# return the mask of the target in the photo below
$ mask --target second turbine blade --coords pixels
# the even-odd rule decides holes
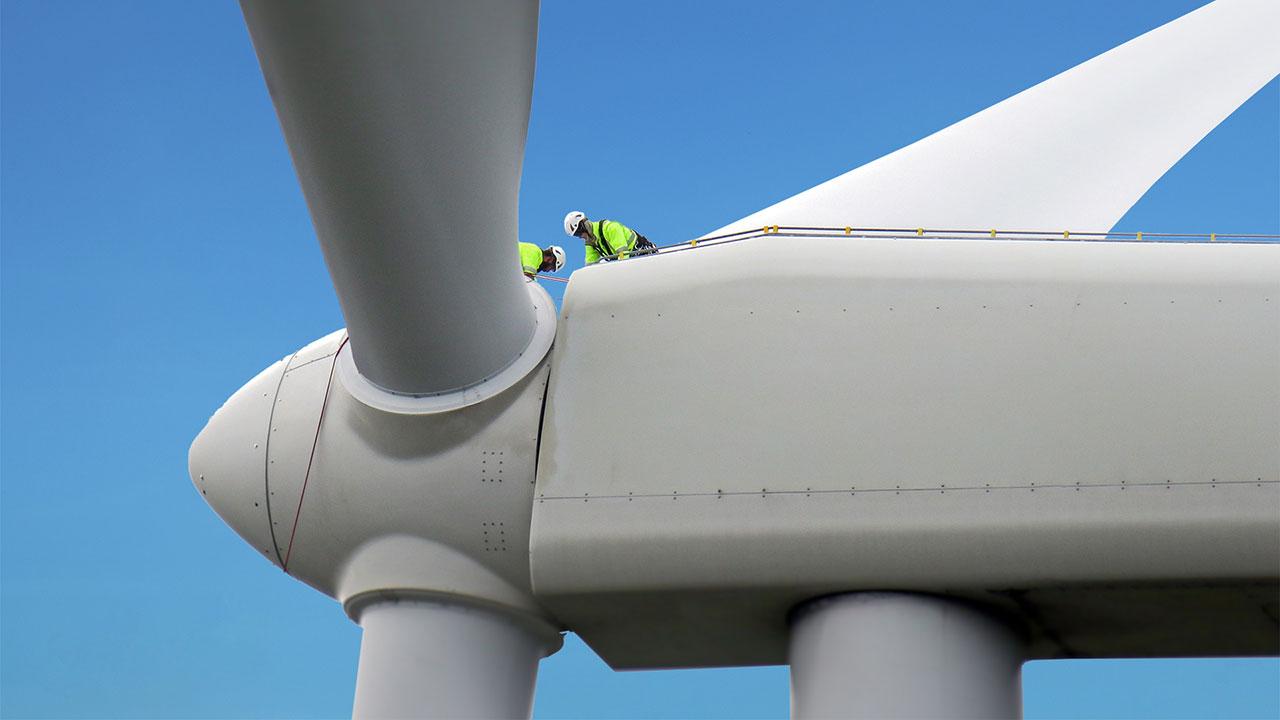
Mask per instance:
[[[1108,231],[1165,172],[1225,118],[1280,72],[1280,4],[1272,0],[1218,0],[1077,66],[917,142],[708,234],[715,235],[770,225],[1072,230]]]

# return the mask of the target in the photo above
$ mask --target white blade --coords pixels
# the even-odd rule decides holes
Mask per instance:
[[[711,235],[770,225],[1025,229],[1108,231],[1165,172],[1226,117],[1280,72],[1280,3],[1276,0],[1218,0],[902,149],[722,228]]]
[[[531,714],[538,661],[561,646],[560,635],[549,631],[537,632],[504,614],[448,600],[426,598],[380,601],[362,610],[359,619],[363,632],[352,717],[359,719],[388,718],[528,718]]]
[[[516,248],[517,196],[531,97],[538,12],[537,0],[443,0],[428,2],[346,2],[342,0],[243,0],[242,7],[347,322],[354,359],[361,375],[383,388],[406,394],[433,394],[473,385],[507,367],[526,347],[534,333],[534,313],[520,273]]]

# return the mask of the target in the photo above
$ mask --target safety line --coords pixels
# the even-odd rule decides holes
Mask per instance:
[[[326,389],[317,423],[317,427],[304,477],[304,482],[302,487],[286,553],[282,567],[282,571],[288,572],[288,566],[304,499],[318,443],[318,439],[327,407],[336,367],[340,353],[349,340],[349,336],[345,336],[333,356],[333,360]]]
[[[1059,231],[980,229],[945,229],[886,227],[826,226],[795,226],[765,225],[756,228],[689,240],[655,247],[657,252],[638,254],[633,250],[603,256],[602,260],[636,259],[659,254],[770,236],[791,237],[839,237],[865,239],[916,239],[957,240],[982,238],[1010,240],[1127,241],[1143,242],[1147,239],[1157,238],[1185,242],[1238,243],[1280,242],[1280,235],[1248,233],[1185,233],[1107,232],[1063,230]]]

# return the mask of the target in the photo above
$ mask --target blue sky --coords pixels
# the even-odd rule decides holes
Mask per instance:
[[[267,364],[343,324],[287,153],[238,9],[232,2],[4,2],[0,7],[0,353],[0,715],[7,717],[340,717],[349,713],[360,633],[334,602],[288,578],[236,537],[202,502],[186,475],[187,448],[214,408]],[[520,205],[520,237],[538,243],[563,240],[559,222],[569,208],[623,220],[659,243],[694,237],[909,143],[1198,6],[1197,0],[1033,2],[719,2],[577,3],[546,0],[542,11],[537,76]],[[1231,718],[1280,716],[1280,662],[1254,659],[1030,663],[1024,671],[1027,718]],[[1280,84],[1273,81],[1188,155],[1118,224],[1120,230],[1280,233]],[[574,638],[543,665],[535,710],[539,717],[778,717],[787,714],[786,668],[613,673]],[[565,242],[572,266],[582,263],[581,248]]]

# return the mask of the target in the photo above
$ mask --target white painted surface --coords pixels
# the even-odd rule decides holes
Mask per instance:
[[[191,475],[206,499],[233,528],[294,577],[343,602],[364,602],[370,593],[404,590],[489,604],[535,619],[546,615],[530,595],[527,554],[538,427],[547,372],[545,361],[513,386],[479,404],[435,414],[408,415],[371,408],[353,398],[334,371],[334,356],[344,336],[338,331],[277,364],[234,394],[191,445]]]
[[[355,719],[437,718],[441,720],[462,719],[527,718],[531,715],[538,661],[561,645],[559,636],[545,628],[540,632],[492,610],[435,601],[405,600],[371,604],[360,613],[359,621],[363,629],[353,713]]]
[[[578,271],[566,295],[546,412],[533,525],[532,567],[535,593],[611,662],[621,666],[778,662],[777,632],[790,605],[817,594],[865,589],[985,593],[1103,585],[1276,583],[1280,540],[1280,246],[992,241],[916,241],[768,238]],[[1204,625],[1216,616],[1223,642],[1214,652],[1258,653],[1274,645],[1273,608],[1232,584],[1229,606],[1243,613],[1240,626],[1217,613],[1220,597],[1186,598],[1191,616],[1146,635],[1093,633],[1065,616],[1082,654],[1206,652]]]
[[[417,396],[389,392],[371,383],[360,374],[350,347],[344,348],[338,359],[337,371],[345,388],[362,403],[387,412],[402,414],[430,414],[446,412],[475,404],[502,392],[524,378],[544,360],[555,338],[557,310],[551,297],[539,284],[526,280],[527,301],[534,311],[534,334],[526,347],[504,368],[478,383],[462,389],[428,395]]]
[[[353,351],[361,373],[379,387],[404,394],[431,394],[459,390],[482,381],[509,366],[534,335],[534,314],[526,299],[516,251],[517,197],[532,90],[538,7],[536,0],[470,0],[466,2],[366,3],[332,0],[245,0],[241,5],[351,334]]]
[[[931,596],[896,593],[862,593],[822,598],[799,609],[793,622],[789,652],[792,718],[858,718],[868,720],[886,720],[892,718],[990,720],[1021,717],[1021,667],[1024,653],[1018,634],[1004,622],[961,603]]]
[[[271,561],[278,563],[269,514],[266,484],[264,480],[270,417],[280,383],[289,361],[287,357],[269,366],[238,390],[216,411],[189,450],[189,475],[204,500],[242,538]]]

